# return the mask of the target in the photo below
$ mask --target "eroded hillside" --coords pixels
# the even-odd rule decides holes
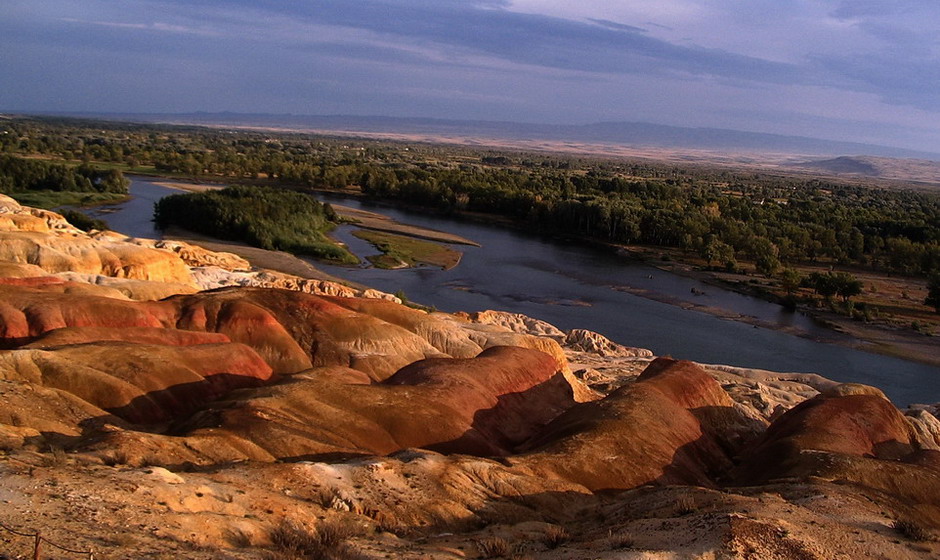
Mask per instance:
[[[875,388],[835,383],[813,376],[698,365],[619,346],[590,331],[562,331],[527,317],[497,312],[452,315],[414,310],[385,294],[250,268],[244,260],[179,243],[128,239],[116,234],[83,234],[53,213],[29,209],[0,197],[0,471],[0,523],[105,558],[468,558],[491,557],[572,558],[917,558],[940,554],[940,427],[936,408],[899,411]],[[0,530],[0,550],[10,556],[29,554],[31,541]]]

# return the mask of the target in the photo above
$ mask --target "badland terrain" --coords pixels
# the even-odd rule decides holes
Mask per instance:
[[[117,232],[78,231],[58,214],[0,197],[0,543],[7,557],[31,555],[34,539],[17,535],[41,532],[46,553],[68,558],[56,545],[106,558],[919,558],[940,556],[940,421],[936,405],[898,409],[875,387],[835,383],[814,375],[767,372],[679,361],[616,344],[586,329],[566,332],[527,317],[505,313],[447,314],[405,306],[396,296],[252,267],[245,259],[180,242],[129,238]]]

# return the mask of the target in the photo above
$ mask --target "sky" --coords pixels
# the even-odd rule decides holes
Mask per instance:
[[[0,5],[0,111],[163,113],[211,112],[284,113],[311,115],[370,115],[574,124],[617,121],[734,129],[871,143],[940,153],[940,3],[936,0],[65,0],[1,0]]]

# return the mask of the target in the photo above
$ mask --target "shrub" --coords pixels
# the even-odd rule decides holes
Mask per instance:
[[[510,544],[506,539],[499,537],[491,537],[479,540],[476,543],[481,558],[504,558],[509,556],[512,550]]]
[[[92,218],[78,211],[70,209],[62,211],[62,216],[72,225],[84,231],[96,230],[103,231],[110,229],[108,225],[104,220]]]
[[[697,510],[694,499],[690,496],[685,495],[678,498],[676,502],[676,514],[679,516],[683,516],[691,514]]]
[[[550,526],[545,532],[543,539],[544,544],[551,549],[555,549],[565,544],[571,540],[571,535],[564,527],[556,526]]]
[[[915,541],[928,541],[932,539],[930,532],[926,528],[915,521],[898,519],[893,522],[892,527],[908,539]]]
[[[635,544],[635,539],[626,532],[620,532],[614,533],[611,531],[608,535],[608,546],[613,550],[632,548]]]
[[[309,530],[304,527],[289,521],[284,521],[270,531],[269,537],[274,551],[274,557],[278,560],[342,560],[354,557],[345,541],[353,534],[348,526],[336,522],[319,524],[315,530]]]

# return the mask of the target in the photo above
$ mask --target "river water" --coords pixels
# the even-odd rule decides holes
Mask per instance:
[[[819,326],[803,314],[789,312],[777,305],[710,286],[625,259],[607,250],[543,238],[523,232],[480,223],[463,221],[351,199],[323,196],[323,200],[384,214],[402,222],[453,233],[478,242],[482,247],[453,246],[465,253],[459,266],[447,271],[429,267],[395,270],[315,265],[330,274],[392,293],[402,290],[411,300],[449,312],[494,309],[520,313],[550,322],[563,329],[584,328],[599,332],[624,345],[650,348],[654,353],[683,359],[780,371],[817,373],[837,381],[862,383],[880,387],[897,405],[940,402],[940,368],[869,353],[687,309],[636,295],[637,290],[653,291],[675,300],[682,300],[756,318],[763,323],[795,329],[815,338],[832,341],[841,335]],[[134,177],[131,187],[132,200],[95,215],[105,219],[117,231],[141,237],[159,237],[150,221],[153,202],[174,191]],[[334,235],[361,257],[375,252],[368,244],[350,235],[351,226],[342,226]],[[705,295],[692,295],[693,288]]]

